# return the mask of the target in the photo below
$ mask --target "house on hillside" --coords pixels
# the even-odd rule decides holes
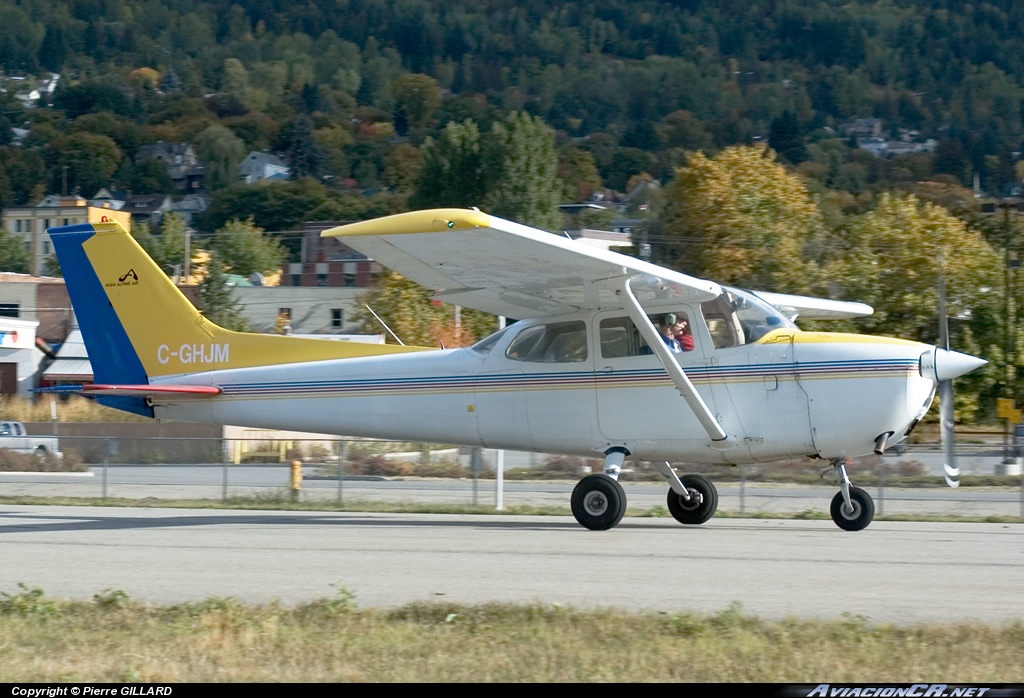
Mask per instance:
[[[164,215],[173,210],[173,199],[167,194],[145,194],[143,195],[131,195],[124,205],[123,211],[128,212],[133,220],[150,225],[152,227],[159,227]]]
[[[192,145],[186,143],[158,141],[156,144],[141,146],[134,155],[135,162],[147,159],[156,159],[166,163],[168,174],[178,192],[185,194],[203,191],[203,165]]]
[[[267,179],[288,179],[290,172],[288,165],[280,158],[272,154],[264,152],[251,151],[239,165],[239,179],[242,183],[250,184]]]

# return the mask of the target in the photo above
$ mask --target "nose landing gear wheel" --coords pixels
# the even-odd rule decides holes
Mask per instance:
[[[873,500],[867,492],[860,488],[850,487],[850,497],[853,511],[847,511],[844,499],[841,492],[837,493],[832,500],[830,509],[831,517],[838,527],[848,531],[857,531],[865,528],[873,521],[874,509]]]
[[[571,498],[571,508],[574,516],[581,525],[592,530],[607,530],[618,524],[625,513],[626,501],[624,490],[616,480],[604,474],[593,474],[581,479],[574,489]]]
[[[690,525],[702,524],[711,518],[717,509],[718,501],[718,495],[717,490],[711,481],[702,475],[692,474],[679,477],[681,482],[692,495],[689,503],[674,491],[670,489],[667,498],[667,506],[673,517],[680,523]]]

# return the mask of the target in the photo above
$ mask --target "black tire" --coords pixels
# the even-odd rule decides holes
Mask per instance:
[[[581,525],[591,530],[607,530],[618,524],[624,515],[626,507],[626,498],[623,488],[616,480],[604,474],[594,474],[585,477],[576,484],[571,497],[571,508],[574,516]]]
[[[836,525],[847,531],[857,531],[865,528],[873,521],[874,511],[873,499],[865,490],[855,487],[850,487],[850,497],[853,508],[853,513],[844,512],[845,504],[841,491],[837,493],[832,500],[830,510],[831,516]]]
[[[692,499],[688,502],[670,488],[667,498],[668,509],[674,518],[680,523],[690,525],[698,525],[704,523],[712,517],[717,509],[718,501],[717,489],[709,479],[699,474],[692,474],[679,477],[682,483],[691,494],[696,496],[696,500]]]

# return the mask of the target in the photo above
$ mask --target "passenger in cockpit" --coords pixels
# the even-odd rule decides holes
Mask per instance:
[[[680,346],[680,351],[685,352],[694,350],[694,339],[686,316],[678,315],[673,329],[674,333],[674,337]]]

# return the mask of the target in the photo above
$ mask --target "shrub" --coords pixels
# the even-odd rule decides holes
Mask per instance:
[[[366,475],[389,476],[396,476],[409,475],[413,473],[414,469],[413,465],[405,462],[392,460],[380,455],[373,455],[365,458],[359,464],[359,468],[362,474]]]

